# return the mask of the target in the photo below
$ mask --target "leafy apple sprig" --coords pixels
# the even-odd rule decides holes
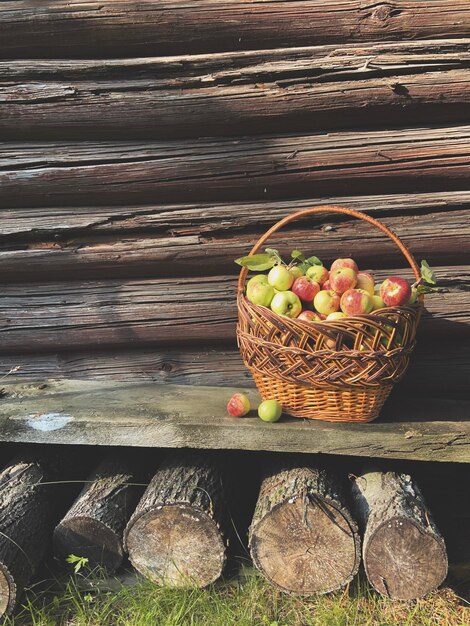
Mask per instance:
[[[311,256],[307,258],[305,256],[300,250],[296,249],[292,251],[291,256],[294,262],[299,262],[299,267],[303,272],[305,274],[309,267],[317,265],[322,266],[323,264],[319,258],[315,256]]]
[[[442,288],[436,287],[437,283],[437,278],[434,272],[430,267],[426,260],[422,260],[420,269],[421,273],[421,279],[415,283],[414,283],[413,287],[418,294],[439,293],[445,291]]]
[[[278,250],[271,248],[266,248],[264,253],[260,253],[241,257],[235,260],[235,263],[252,271],[256,271],[261,272],[270,269],[276,265],[286,265],[279,254]]]

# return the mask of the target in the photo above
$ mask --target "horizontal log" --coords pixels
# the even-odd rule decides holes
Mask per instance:
[[[50,5],[44,4],[39,7],[34,0],[11,1],[2,2],[0,17],[1,40],[0,53],[3,58],[54,57],[100,57],[130,55],[190,53],[211,50],[233,50],[356,41],[399,39],[410,40],[431,37],[455,37],[468,35],[470,23],[470,10],[465,0],[416,0],[412,3],[401,0],[365,4],[359,0],[332,0],[327,3],[317,0],[296,1],[291,2],[243,0],[191,0],[183,3],[172,0],[150,1],[109,0],[103,4],[91,0],[59,0]]]
[[[236,311],[236,278],[229,276],[150,280],[26,284],[2,285],[0,305],[1,334],[0,353],[63,350],[72,347],[99,346],[123,346],[201,340],[225,341],[235,336]],[[467,288],[470,277],[470,266],[435,268],[441,284],[449,293],[431,294],[426,300],[426,312],[420,325],[421,335],[444,336],[464,333],[470,320]],[[388,275],[402,274],[410,278],[411,270],[384,270],[376,273],[378,281]]]
[[[104,235],[116,235],[127,236],[136,231],[150,230],[154,233],[180,236],[187,235],[222,233],[268,226],[292,212],[315,205],[342,205],[366,211],[378,216],[390,215],[421,214],[468,209],[470,205],[470,191],[447,191],[436,193],[400,194],[365,196],[337,196],[325,198],[313,198],[290,201],[226,204],[216,203],[115,206],[73,206],[5,209],[0,212],[0,244],[24,240],[47,240],[47,236],[58,240],[80,236],[86,232]],[[311,216],[306,223],[320,225],[325,223],[325,216]],[[346,217],[331,214],[328,218],[337,221],[356,222]]]
[[[257,417],[231,418],[226,415],[227,398],[236,390],[232,388],[138,385],[109,381],[105,383],[72,381],[61,385],[59,393],[51,393],[46,380],[32,384],[30,392],[25,385],[9,385],[0,407],[0,440],[45,443],[136,446],[178,448],[269,450],[283,452],[335,454],[372,457],[461,462],[470,462],[470,423],[468,419],[468,402],[449,398],[410,395],[406,397],[393,393],[378,421],[360,425],[347,423],[341,425],[295,418],[283,418],[278,424],[266,424]],[[247,389],[253,406],[257,406],[259,399],[255,391]]]
[[[128,235],[123,239],[109,239],[89,228],[79,231],[59,227],[48,234],[48,238],[33,242],[18,241],[18,235],[10,238],[4,236],[5,245],[0,243],[0,272],[4,282],[47,280],[52,273],[56,279],[94,278],[206,275],[212,273],[231,273],[234,269],[234,259],[246,254],[260,234],[259,229],[233,233],[211,234],[203,223],[199,228],[194,224],[193,234],[168,236],[140,235]],[[315,230],[311,227],[279,232],[270,241],[288,260],[293,244],[304,251],[316,254],[327,264],[339,256],[352,256],[362,268],[393,267],[400,261],[400,254],[395,245],[368,224],[358,220],[329,221],[333,214],[314,220]],[[452,211],[448,206],[447,210],[398,216],[382,217],[382,222],[397,233],[417,258],[426,258],[431,265],[460,263],[464,256],[463,251],[470,249],[470,223],[468,219],[468,209]],[[256,226],[259,219],[253,210],[252,223]],[[269,214],[270,204],[263,206],[263,212]],[[236,227],[236,216],[233,221]]]
[[[227,345],[215,346],[205,341],[203,345],[180,347],[126,348],[118,350],[95,349],[87,351],[80,350],[57,353],[7,355],[2,357],[2,377],[13,371],[8,380],[80,379],[117,380],[128,382],[155,382],[163,384],[226,386],[255,386],[251,376],[245,367],[234,340]],[[405,393],[414,392],[424,395],[430,388],[435,393],[458,395],[465,389],[470,378],[470,365],[469,350],[463,346],[460,337],[447,337],[445,342],[429,337],[418,343],[405,377],[400,383],[400,390]]]
[[[168,139],[219,135],[256,134],[277,131],[281,126],[284,132],[344,128],[346,118],[348,128],[407,125],[426,122],[467,121],[470,102],[470,39],[460,40],[311,48],[211,55],[112,61],[17,61],[0,63],[0,131],[4,140],[19,139],[53,139],[146,138]]]
[[[470,126],[444,127],[433,128],[331,133],[302,136],[294,135],[236,139],[209,139],[140,143],[132,142],[18,143],[3,143],[0,159],[0,208],[94,204],[98,205],[146,202],[178,202],[281,199],[330,195],[421,192],[462,190],[468,188],[468,166],[470,155]]]

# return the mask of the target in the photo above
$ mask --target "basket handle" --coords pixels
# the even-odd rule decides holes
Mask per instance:
[[[380,222],[366,214],[346,207],[325,205],[327,206],[318,206],[298,211],[282,219],[275,224],[264,234],[260,237],[254,245],[249,254],[250,256],[256,253],[271,235],[279,230],[285,225],[299,218],[319,213],[339,213],[351,216],[369,223],[385,233],[396,245],[402,253],[410,265],[418,282],[421,278],[421,274],[417,264],[413,256],[407,247],[400,238]],[[240,272],[238,282],[238,291],[243,292],[245,281],[248,273],[248,269],[243,267]]]

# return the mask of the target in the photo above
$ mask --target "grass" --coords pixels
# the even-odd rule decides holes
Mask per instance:
[[[95,573],[86,575],[80,572],[63,581],[58,592],[58,580],[43,582],[41,592],[35,588],[28,591],[16,616],[5,621],[5,626],[470,626],[470,606],[447,587],[424,599],[409,603],[391,601],[377,595],[360,576],[344,592],[308,599],[289,596],[278,591],[266,583],[250,568],[243,568],[238,579],[223,582],[206,589],[181,590],[160,588],[143,579],[133,579],[133,584],[126,584],[114,578],[112,583]]]

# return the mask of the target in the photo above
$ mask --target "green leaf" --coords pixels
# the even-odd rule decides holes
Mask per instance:
[[[270,269],[276,264],[276,260],[274,256],[266,253],[262,253],[249,256],[241,257],[235,260],[235,263],[250,270],[260,272],[265,270]]]
[[[282,264],[283,262],[279,252],[277,249],[267,248],[265,249],[265,253],[271,255],[275,260],[278,264]]]
[[[441,288],[435,287],[433,287],[429,285],[422,284],[418,284],[415,288],[418,294],[439,293],[445,292],[446,290]]]
[[[294,259],[302,261],[305,261],[305,257],[301,251],[296,249],[291,252],[291,258]]]
[[[430,267],[426,260],[422,260],[421,265],[421,276],[425,282],[434,285],[438,282],[435,275],[433,271]]]
[[[307,263],[309,263],[310,266],[317,265],[318,265],[322,266],[323,264],[321,260],[317,257],[315,256],[311,256],[306,259]]]
[[[74,565],[74,572],[77,573],[84,567],[88,564],[89,560],[87,557],[82,557],[75,555],[71,554],[66,558],[66,562],[70,564]]]

